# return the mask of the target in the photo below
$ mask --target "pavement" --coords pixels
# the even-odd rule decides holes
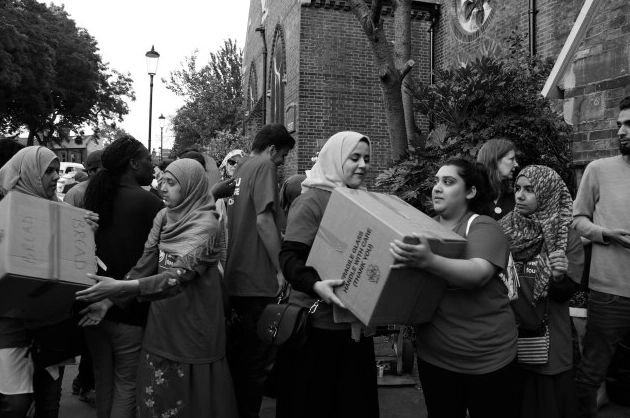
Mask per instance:
[[[416,383],[412,386],[398,387],[379,387],[380,418],[427,418],[424,400],[417,378],[414,377]],[[96,411],[86,403],[81,401],[71,393],[71,385],[78,372],[76,365],[71,365],[66,367],[62,389],[61,408],[59,418],[96,418]],[[630,418],[630,408],[617,405],[612,403],[603,407],[600,411],[598,418]],[[265,398],[261,409],[260,418],[275,418],[275,399]]]

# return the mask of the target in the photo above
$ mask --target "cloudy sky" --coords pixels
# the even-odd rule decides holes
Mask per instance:
[[[183,60],[197,48],[203,63],[207,59],[208,53],[217,50],[227,38],[236,39],[238,46],[243,48],[247,27],[249,0],[179,0],[175,1],[157,0],[53,0],[53,4],[65,4],[65,9],[78,26],[85,28],[97,41],[104,61],[110,63],[110,67],[124,73],[130,73],[134,81],[136,100],[130,104],[130,111],[121,126],[146,145],[148,136],[149,90],[149,77],[147,73],[145,54],[153,44],[160,55],[157,73],[154,78],[153,105],[152,148],[159,148],[160,132],[157,117],[162,113],[168,118],[174,115],[182,100],[167,90],[161,80],[168,77],[171,71],[179,69]],[[168,125],[164,133],[164,148],[171,148],[173,138]]]

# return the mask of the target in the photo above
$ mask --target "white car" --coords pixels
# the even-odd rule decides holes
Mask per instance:
[[[63,175],[71,172],[80,171],[85,171],[85,170],[84,166],[80,163],[70,162],[61,162],[60,165],[59,175],[63,178]]]

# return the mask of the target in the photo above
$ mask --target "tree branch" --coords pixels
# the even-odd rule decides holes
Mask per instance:
[[[404,67],[401,71],[400,77],[401,83],[407,75],[412,69],[415,64],[415,61],[411,59],[406,62]]]
[[[383,0],[372,0],[371,8],[371,12],[370,19],[372,23],[375,28],[378,27],[381,19],[381,14],[382,10]]]

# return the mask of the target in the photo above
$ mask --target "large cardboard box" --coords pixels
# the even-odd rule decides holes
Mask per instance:
[[[392,269],[393,257],[389,251],[389,245],[395,239],[400,239],[415,232],[428,235],[432,252],[451,258],[461,257],[465,249],[466,240],[400,199],[394,196],[344,188],[338,188],[333,191],[309,255],[307,265],[314,267],[322,279],[343,279],[345,284],[336,289],[335,293],[353,315],[366,325],[403,324],[416,324],[430,321],[446,287],[445,281],[419,269]]]
[[[0,316],[6,316],[31,319],[44,319],[70,312],[74,301],[74,293],[94,283],[85,274],[96,272],[95,245],[93,232],[84,219],[85,210],[16,192],[10,192],[0,203]]]

